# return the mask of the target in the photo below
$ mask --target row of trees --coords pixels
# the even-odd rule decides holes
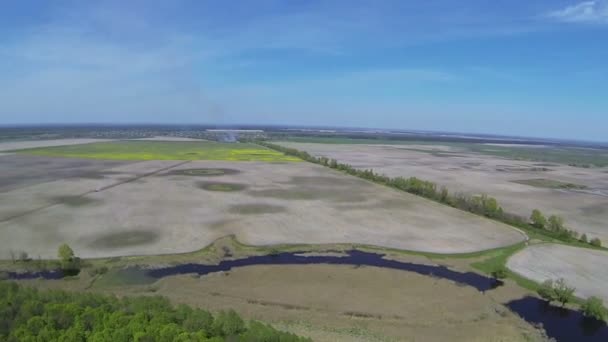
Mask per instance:
[[[568,303],[573,301],[575,297],[574,296],[575,288],[567,285],[563,279],[559,279],[556,281],[550,280],[544,281],[537,290],[537,292],[541,298],[545,299],[548,303],[555,302],[561,303],[562,307]],[[580,309],[584,316],[593,318],[599,320],[605,320],[608,316],[608,310],[604,305],[602,299],[593,296],[585,300],[580,307]]]
[[[546,219],[540,211],[534,210],[530,219],[505,212],[496,199],[485,195],[471,196],[460,193],[453,194],[445,187],[438,188],[435,183],[412,177],[408,178],[398,177],[392,178],[375,172],[371,169],[361,170],[348,164],[340,163],[335,159],[331,159],[324,157],[314,157],[307,152],[262,141],[258,141],[261,145],[298,158],[344,172],[351,175],[382,184],[445,204],[466,211],[491,218],[524,229],[536,229],[540,232],[553,238],[568,242],[577,240],[597,246],[601,246],[601,242],[597,237],[588,242],[585,234],[579,236],[578,232],[565,228],[562,217],[553,215]]]
[[[536,228],[555,233],[569,240],[577,239],[581,242],[590,244],[597,247],[601,247],[601,240],[598,238],[594,238],[590,240],[587,238],[586,234],[579,235],[579,233],[575,231],[567,229],[564,225],[564,219],[556,215],[552,215],[547,219],[539,209],[533,209],[530,219],[531,225]]]
[[[35,289],[23,287],[11,282],[0,282],[0,341],[112,341],[116,342],[191,341],[310,341],[292,334],[278,331],[270,326],[257,322],[245,323],[237,313],[231,310],[213,315],[207,311],[183,305],[173,307],[166,298],[158,296],[152,297],[127,297],[119,299],[114,297],[90,293],[72,293],[60,291],[39,291]]]
[[[15,252],[10,251],[13,263],[22,262],[24,267],[28,268],[32,268],[40,270],[51,269],[61,269],[65,275],[74,275],[78,274],[83,266],[83,262],[80,258],[76,256],[74,252],[70,246],[66,244],[62,244],[58,249],[57,255],[59,260],[42,260],[39,255],[37,259],[33,259],[28,256],[27,252],[19,252],[19,258],[14,258]]]

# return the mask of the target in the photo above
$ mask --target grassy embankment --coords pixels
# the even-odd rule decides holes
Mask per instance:
[[[142,141],[116,141],[110,142],[95,143],[19,150],[14,152],[22,154],[41,156],[120,160],[209,160],[242,161],[284,162],[299,161],[299,159],[256,145],[244,143],[193,142]]]

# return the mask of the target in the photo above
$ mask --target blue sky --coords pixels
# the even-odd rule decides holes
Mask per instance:
[[[608,141],[608,0],[577,1],[573,0],[469,1],[436,0],[414,1],[315,1],[311,0],[269,1],[61,1],[9,0],[0,2],[0,124],[39,123],[120,122],[322,125],[433,130],[601,140]]]

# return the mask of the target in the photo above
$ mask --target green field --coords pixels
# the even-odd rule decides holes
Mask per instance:
[[[244,143],[193,142],[140,141],[116,141],[108,142],[52,147],[38,148],[14,151],[18,153],[41,156],[123,160],[208,160],[280,162],[299,161],[299,159],[291,156],[287,156],[279,152],[256,145]]]

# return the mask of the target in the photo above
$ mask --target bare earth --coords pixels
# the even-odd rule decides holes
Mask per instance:
[[[526,217],[530,216],[532,209],[539,209],[548,215],[554,214],[564,217],[567,226],[580,232],[585,232],[590,237],[598,237],[608,243],[608,168],[585,169],[563,165],[505,159],[497,157],[462,151],[455,147],[443,145],[383,145],[335,144],[280,142],[282,145],[306,151],[314,155],[334,158],[341,162],[350,164],[357,168],[368,169],[393,177],[416,177],[434,182],[441,186],[446,186],[450,191],[471,194],[487,194],[496,198],[505,210]],[[586,186],[586,189],[553,189],[515,183],[513,181],[544,179]],[[440,152],[453,152],[448,154]]]
[[[22,141],[0,142],[0,151],[7,151],[33,148],[44,147],[59,146],[72,145],[92,143],[99,142],[104,142],[111,141],[108,139],[86,139],[62,139],[46,140],[26,141]]]
[[[26,182],[21,187],[0,191],[0,258],[8,258],[10,250],[27,252],[34,257],[55,257],[57,248],[62,243],[68,243],[81,257],[99,257],[187,252],[199,249],[228,234],[236,234],[239,240],[252,245],[266,245],[286,243],[359,243],[403,249],[443,253],[463,253],[509,245],[524,240],[520,233],[504,225],[309,163],[284,163],[196,161],[192,162],[150,161],[108,166],[102,161],[94,177],[79,177],[77,172],[69,177],[34,184]],[[217,176],[197,176],[174,174],[178,169],[223,168],[235,170],[232,174]],[[234,184],[238,191],[212,191],[208,189],[226,190],[216,182]],[[1,165],[15,165],[11,159],[23,156],[0,156]],[[27,164],[29,168],[44,169],[48,162],[43,157],[38,165]],[[15,175],[15,171],[0,174],[0,183],[5,174]]]
[[[576,295],[583,298],[591,296],[596,296],[603,298],[604,302],[608,302],[608,256],[608,252],[574,247],[558,244],[540,244],[529,246],[511,257],[506,265],[512,270],[530,279],[540,282],[550,279],[555,280],[563,277],[567,284],[576,288]]]

